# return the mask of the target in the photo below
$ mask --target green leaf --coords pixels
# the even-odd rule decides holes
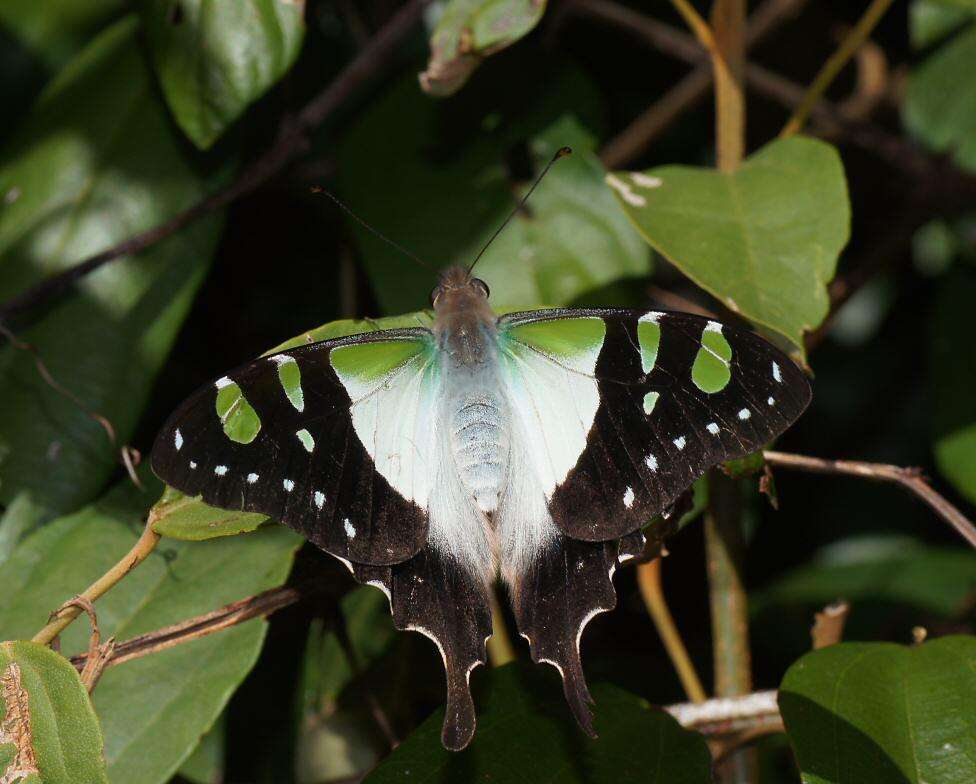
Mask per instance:
[[[198,497],[188,497],[168,486],[160,499],[150,511],[154,530],[161,535],[178,539],[195,541],[253,531],[270,519],[263,514],[224,510],[204,504]],[[333,338],[379,330],[398,328],[431,322],[429,314],[421,312],[399,316],[367,320],[349,319],[334,321],[308,331],[269,350],[265,355],[276,353],[292,347]]]
[[[942,617],[950,617],[964,607],[976,584],[976,553],[958,548],[926,545],[904,537],[891,535],[882,537],[860,537],[835,542],[815,555],[811,562],[793,569],[750,597],[753,609],[758,612],[772,605],[803,605],[822,606],[839,598],[851,601],[856,606],[866,601],[882,601],[915,607]]]
[[[156,68],[167,101],[179,125],[195,145],[204,149],[210,147],[235,119],[287,72],[298,56],[304,36],[304,0],[147,0],[144,4],[144,18]]]
[[[222,784],[224,777],[224,757],[227,731],[226,727],[227,717],[225,711],[203,737],[195,749],[179,768],[178,775],[194,784]]]
[[[0,780],[14,784],[108,784],[102,749],[102,735],[87,692],[74,668],[65,658],[46,647],[30,642],[2,642],[0,646]]]
[[[650,267],[647,249],[617,207],[601,180],[606,173],[593,152],[595,141],[577,119],[595,101],[588,85],[565,68],[552,75],[540,67],[538,79],[546,90],[522,83],[505,89],[519,98],[518,110],[508,104],[514,97],[468,91],[448,102],[422,102],[413,82],[402,82],[374,104],[350,130],[341,149],[340,191],[353,208],[369,206],[368,221],[433,265],[470,264],[525,191],[530,173],[527,166],[514,188],[504,164],[507,155],[527,154],[536,174],[560,146],[571,145],[575,154],[559,161],[533,195],[529,205],[490,246],[475,270],[489,284],[494,309],[538,304],[562,305],[620,278],[644,276]],[[435,277],[351,222],[383,312],[402,313],[426,305]],[[389,144],[390,128],[397,128],[397,145]]]
[[[0,5],[0,27],[21,43],[50,70],[55,70],[66,62],[95,34],[111,20],[118,17],[127,7],[125,0],[46,0],[42,4],[31,0],[5,0]]]
[[[788,338],[803,356],[803,333],[821,324],[830,306],[826,287],[834,275],[838,258],[849,237],[850,211],[845,177],[840,157],[832,146],[810,138],[795,137],[772,142],[754,154],[733,174],[712,169],[673,165],[660,167],[641,173],[619,173],[608,179],[622,207],[646,240],[691,279],[741,315]]]
[[[973,405],[973,369],[976,365],[976,347],[972,335],[972,312],[976,288],[976,271],[967,265],[958,265],[956,269],[942,281],[933,313],[932,338],[932,378],[934,397],[933,409],[936,434],[934,449],[938,469],[969,502],[976,503],[976,409]]]
[[[909,11],[909,29],[911,45],[916,50],[923,49],[936,43],[970,20],[976,11],[976,0],[915,0],[911,5]]]
[[[957,34],[912,70],[903,104],[903,120],[908,131],[933,150],[942,153],[951,153],[956,163],[971,170],[976,170],[976,80],[960,76],[976,72],[976,25],[970,16],[970,27]],[[924,32],[925,37],[930,37],[929,32]]]
[[[545,10],[546,0],[449,0],[430,39],[431,53],[427,68],[420,76],[420,83],[425,92],[438,96],[448,96],[460,89],[483,59],[514,43],[529,33],[537,25]]]
[[[478,700],[478,728],[471,746],[461,753],[446,751],[441,744],[440,731],[443,709],[431,716],[365,779],[365,784],[411,781],[420,784],[490,782],[494,784],[533,782],[602,782],[654,784],[705,784],[712,781],[710,756],[702,736],[682,728],[667,712],[649,708],[643,700],[610,684],[596,683],[593,689],[598,740],[587,739],[573,723],[555,677],[542,677],[539,671],[512,664],[477,675],[474,681],[487,687]]]
[[[6,201],[0,215],[0,301],[19,293],[36,282],[168,218],[200,199],[223,175],[201,176],[186,158],[179,139],[158,99],[140,47],[137,20],[129,17],[94,40],[49,87],[0,160],[0,192]],[[36,347],[54,378],[79,398],[83,407],[109,418],[121,444],[130,439],[155,376],[167,354],[211,259],[221,221],[217,215],[203,219],[134,258],[116,260],[85,278],[74,291],[50,305],[38,323],[20,335]],[[0,503],[5,504],[24,491],[51,513],[64,513],[92,500],[118,465],[117,452],[102,427],[73,402],[43,381],[30,354],[4,343],[0,350]]]
[[[789,668],[780,687],[779,705],[805,784],[969,784],[976,779],[976,713],[971,709],[976,702],[976,637],[953,636],[934,640],[912,648],[886,643],[843,643],[809,653]]]
[[[105,751],[110,779],[119,784],[155,784],[167,781],[211,726],[257,658],[265,633],[265,622],[257,620],[107,669],[93,697],[105,736]],[[127,639],[196,616],[283,583],[301,538],[280,526],[270,526],[249,536],[190,543],[163,541],[155,552],[96,603],[103,638]],[[146,505],[159,485],[154,483],[151,491],[142,493],[125,484],[97,504],[52,522],[24,540],[0,570],[0,637],[27,637],[40,629],[51,610],[98,578],[127,552],[138,537]],[[81,619],[62,634],[62,649],[68,654],[87,648],[87,629]]]

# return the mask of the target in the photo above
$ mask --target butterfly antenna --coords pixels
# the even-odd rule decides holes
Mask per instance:
[[[310,189],[313,193],[326,195],[342,210],[375,236],[392,247],[413,260],[428,270],[435,271],[433,266],[421,259],[417,255],[383,234],[368,223],[331,192],[323,187],[319,186],[314,186]]]
[[[509,223],[523,208],[530,196],[546,175],[555,162],[561,158],[570,155],[572,152],[571,147],[565,146],[559,149],[550,160],[529,189],[509,215],[489,239],[470,265],[466,271],[469,275],[486,250],[505,228]]]

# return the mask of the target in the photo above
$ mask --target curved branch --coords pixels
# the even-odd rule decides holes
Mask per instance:
[[[976,526],[958,509],[933,488],[927,481],[919,468],[904,467],[887,464],[871,463],[859,461],[833,460],[773,451],[764,451],[763,455],[767,463],[774,466],[813,473],[856,476],[872,480],[898,484],[922,500],[940,517],[951,526],[972,546],[976,549]]]

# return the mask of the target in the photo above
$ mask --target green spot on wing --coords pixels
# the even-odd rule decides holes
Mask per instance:
[[[251,443],[259,433],[261,425],[260,420],[256,412],[244,397],[240,387],[235,382],[231,382],[218,389],[215,406],[217,415],[221,421],[225,435],[231,440],[243,444]]]
[[[717,393],[727,386],[731,378],[730,363],[732,355],[732,348],[722,333],[717,329],[711,328],[711,324],[703,330],[701,341],[701,347],[698,351],[692,369],[692,380],[698,388],[707,393]]]
[[[419,339],[407,339],[405,340],[386,340],[374,342],[367,342],[337,347],[331,350],[330,361],[336,373],[354,399],[359,396],[352,390],[364,385],[370,385],[382,379],[421,353],[428,343]]]
[[[653,391],[648,393],[644,396],[643,403],[643,409],[647,415],[651,415],[655,407],[659,397],[659,393]]]
[[[310,453],[314,450],[314,439],[307,429],[302,429],[297,431],[296,435],[301,442],[306,451]]]
[[[579,318],[558,318],[526,323],[512,327],[506,332],[509,337],[550,357],[565,360],[592,353],[601,347],[606,333],[605,321],[598,317],[581,317]]]
[[[638,323],[637,331],[638,335],[638,343],[640,348],[642,368],[645,374],[651,372],[655,365],[660,343],[660,326],[656,323],[642,318]]]
[[[279,380],[286,395],[293,406],[297,411],[302,412],[304,408],[304,397],[301,385],[301,373],[297,363],[292,357],[284,357],[278,364],[277,369]]]

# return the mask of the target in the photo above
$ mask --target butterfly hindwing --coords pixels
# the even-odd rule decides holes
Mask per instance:
[[[558,409],[561,421],[573,421],[577,431],[586,433],[582,448],[578,438],[563,461],[572,465],[561,479],[550,484],[547,494],[553,521],[565,535],[585,541],[605,541],[630,533],[670,507],[710,466],[754,452],[779,435],[802,413],[810,398],[810,387],[803,373],[786,355],[755,334],[691,314],[573,309],[516,313],[501,318],[500,328],[510,341],[532,344],[533,364],[569,372],[577,378],[570,391],[585,389],[587,394],[567,398],[565,384],[535,390],[533,405],[540,410]],[[545,442],[539,449],[566,449],[560,433],[539,427]],[[585,335],[578,325],[585,319],[599,320],[604,329],[601,341],[595,328]],[[541,378],[554,371],[540,370],[535,374]],[[596,398],[599,405],[581,405]]]
[[[341,558],[365,564],[386,564],[403,562],[421,550],[427,539],[426,487],[409,454],[399,456],[388,440],[411,441],[410,434],[397,431],[392,437],[379,411],[401,416],[405,407],[417,406],[417,392],[427,369],[430,332],[422,328],[371,333],[301,346],[251,362],[199,390],[177,410],[159,434],[152,453],[153,471],[170,486],[214,506],[264,513],[292,527],[319,547]]]

